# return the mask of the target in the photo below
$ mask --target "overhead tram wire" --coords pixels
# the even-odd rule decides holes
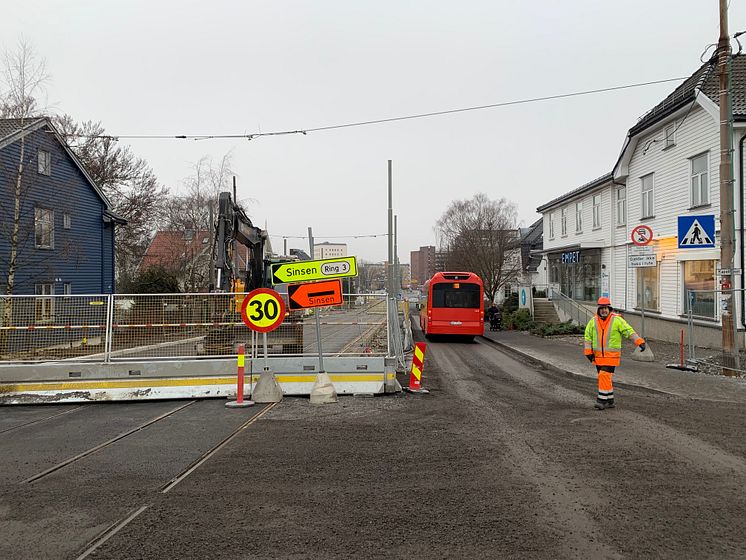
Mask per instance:
[[[588,95],[634,88],[685,80],[688,77],[678,77],[590,90],[530,98],[461,108],[371,120],[354,122],[303,129],[243,134],[157,135],[74,135],[80,138],[96,138],[117,140],[126,139],[209,140],[214,139],[242,139],[251,140],[262,137],[301,134],[305,135],[309,133],[364,126],[431,117],[510,106]]]

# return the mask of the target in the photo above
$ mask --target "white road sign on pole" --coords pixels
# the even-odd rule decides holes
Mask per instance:
[[[636,268],[653,267],[657,266],[657,262],[656,255],[653,253],[649,254],[642,254],[638,255],[630,254],[628,256],[628,268]]]

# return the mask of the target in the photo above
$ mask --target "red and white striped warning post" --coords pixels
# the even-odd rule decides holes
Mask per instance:
[[[430,393],[427,389],[422,388],[421,383],[422,373],[424,365],[424,359],[426,348],[426,344],[417,342],[415,345],[411,366],[409,387],[405,388],[408,392],[423,394]]]
[[[225,407],[234,408],[238,408],[251,406],[255,404],[252,400],[244,400],[244,381],[245,359],[245,348],[244,344],[240,344],[238,348],[237,365],[237,385],[236,400],[227,402]]]

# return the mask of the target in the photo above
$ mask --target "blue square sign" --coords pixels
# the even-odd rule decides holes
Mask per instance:
[[[703,215],[701,216],[678,216],[678,247],[683,249],[692,248],[702,248],[715,247],[715,215]]]

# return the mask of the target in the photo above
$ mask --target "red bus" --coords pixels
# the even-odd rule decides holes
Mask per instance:
[[[469,272],[438,272],[423,285],[420,304],[420,327],[428,340],[432,335],[461,335],[471,338],[484,333],[484,290],[482,280],[476,274]]]

